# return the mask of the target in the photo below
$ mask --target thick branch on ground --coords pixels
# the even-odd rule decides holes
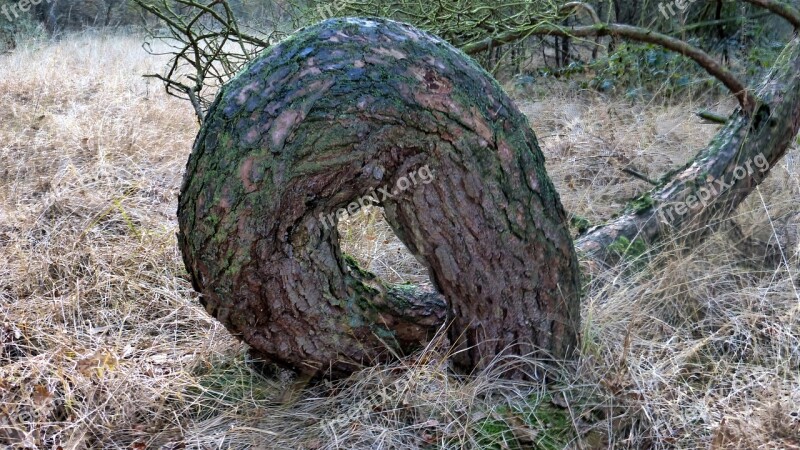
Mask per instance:
[[[569,37],[614,36],[657,45],[685,56],[693,60],[701,67],[721,82],[732,92],[739,102],[743,111],[751,113],[756,104],[756,100],[748,91],[745,85],[731,72],[720,64],[712,57],[702,50],[683,41],[666,35],[642,28],[627,25],[598,23],[593,25],[574,27],[563,27],[547,24],[539,24],[507,32],[463,47],[463,51],[468,54],[475,54],[496,46],[510,43],[532,35],[549,35]]]
[[[707,235],[716,221],[724,220],[755,188],[786,153],[800,129],[800,38],[795,38],[786,48],[758,94],[763,103],[751,118],[735,114],[709,145],[693,159],[687,168],[669,179],[662,187],[653,190],[631,205],[626,213],[608,224],[592,230],[577,240],[576,247],[591,263],[614,262],[617,256],[609,250],[609,245],[623,238],[630,242],[638,240],[653,247],[667,235],[677,236],[690,245]]]
[[[766,9],[773,13],[782,17],[788,21],[796,30],[800,30],[800,10],[788,4],[774,0],[743,0],[752,4]]]

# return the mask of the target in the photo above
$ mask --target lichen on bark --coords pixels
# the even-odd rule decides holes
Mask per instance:
[[[263,54],[223,88],[208,113],[188,163],[179,204],[179,243],[189,272],[207,310],[267,359],[306,373],[337,377],[418,347],[446,321],[455,350],[454,365],[460,371],[478,370],[503,353],[528,354],[564,360],[575,350],[579,325],[579,280],[577,260],[558,195],[544,170],[544,159],[526,119],[492,77],[467,56],[440,39],[404,24],[379,19],[333,19],[302,30]],[[426,264],[438,293],[388,286],[355,268],[340,252],[336,227],[319,219],[376,189],[389,185],[425,164],[433,171],[434,180],[382,201],[387,220],[410,251]]]

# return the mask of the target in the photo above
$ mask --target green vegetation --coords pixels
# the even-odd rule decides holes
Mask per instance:
[[[622,259],[629,261],[634,265],[639,266],[644,262],[648,248],[647,244],[642,239],[638,238],[632,242],[627,238],[622,236],[608,246],[609,250],[615,253]]]
[[[195,420],[203,420],[216,416],[222,409],[235,408],[240,405],[258,405],[267,406],[273,403],[278,396],[280,384],[274,380],[267,378],[253,370],[249,361],[244,352],[224,358],[219,358],[204,365],[198,366],[193,373],[196,383],[187,387],[184,395],[195,399],[193,411]]]
[[[558,407],[553,404],[550,394],[540,397],[536,395],[531,396],[527,404],[523,406],[500,406],[491,411],[486,418],[478,422],[476,432],[476,441],[482,449],[492,450],[517,449],[558,450],[566,448],[574,437],[574,427],[567,409]]]
[[[651,192],[646,192],[646,193],[638,197],[629,203],[628,208],[634,212],[639,213],[647,210],[654,205],[654,201],[651,196]]]
[[[570,225],[580,234],[584,233],[592,226],[591,222],[587,218],[577,215],[573,215],[570,219]]]

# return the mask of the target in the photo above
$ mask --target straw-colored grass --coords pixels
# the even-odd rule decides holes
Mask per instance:
[[[86,34],[51,43],[32,43],[0,58],[0,448],[201,448],[624,448],[800,448],[800,295],[797,223],[800,186],[796,148],[735,215],[740,227],[761,239],[782,243],[785,257],[782,267],[768,267],[742,255],[723,233],[686,252],[673,245],[658,256],[603,275],[608,282],[592,286],[585,299],[580,359],[553,373],[555,390],[533,383],[503,381],[498,375],[511,363],[539,371],[536,360],[510,359],[497,361],[492,370],[463,379],[448,374],[444,347],[438,343],[392,366],[374,367],[341,382],[293,391],[287,376],[265,376],[241,345],[203,311],[187,281],[175,240],[175,206],[182,173],[197,127],[188,104],[166,97],[159,85],[140,76],[159,69],[164,62],[143,53],[136,37]],[[628,164],[654,178],[681,164],[706,143],[717,127],[698,123],[691,111],[706,105],[640,106],[556,87],[541,98],[521,97],[520,106],[530,117],[548,159],[548,168],[569,211],[593,222],[608,219],[619,206],[648,187],[618,170]],[[375,212],[354,217],[343,231],[345,249],[381,275],[395,281],[426,282],[426,275]],[[727,99],[716,108],[726,112],[733,104]]]

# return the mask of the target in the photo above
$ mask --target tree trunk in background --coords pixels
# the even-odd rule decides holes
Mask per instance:
[[[570,63],[571,58],[570,51],[570,37],[563,37],[561,41],[561,56],[562,60],[560,66],[563,67],[567,67]]]
[[[622,24],[635,25],[645,25],[640,23],[640,0],[614,0],[614,13],[615,18],[614,22]],[[659,13],[656,4],[652,8],[651,12],[654,16]]]
[[[579,275],[577,261],[560,200],[545,171],[544,160],[528,122],[494,80],[470,59],[442,40],[400,23],[380,20],[335,19],[304,29],[263,55],[225,86],[210,110],[190,157],[179,203],[179,243],[187,268],[208,312],[270,361],[310,374],[337,377],[419,347],[446,320],[456,355],[452,361],[461,372],[482,368],[500,354],[529,354],[558,359],[569,358],[575,350],[579,325]],[[335,213],[357,199],[369,203],[376,196],[397,235],[426,266],[439,293],[384,284],[340,253]]]
[[[41,0],[34,8],[35,14],[49,32],[54,33],[69,30],[78,30],[86,27],[109,26],[115,26],[135,23],[142,17],[123,0]]]
[[[644,195],[617,218],[606,224],[590,230],[575,242],[579,252],[585,255],[591,270],[603,263],[613,264],[619,256],[609,249],[614,242],[621,242],[621,238],[630,242],[638,240],[640,249],[654,246],[670,235],[680,235],[687,246],[694,245],[716,228],[716,223],[727,218],[741,202],[747,198],[785,155],[800,130],[800,38],[796,37],[787,47],[756,94],[761,104],[753,116],[744,115],[737,109],[726,124],[706,148],[699,152],[685,168],[666,178],[662,185]]]

